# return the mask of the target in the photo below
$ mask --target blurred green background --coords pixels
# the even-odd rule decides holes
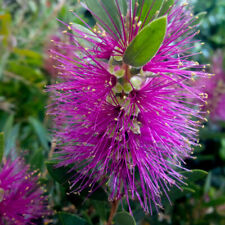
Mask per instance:
[[[46,170],[45,160],[51,157],[52,153],[51,138],[49,130],[51,121],[49,117],[45,114],[46,106],[49,102],[47,93],[45,91],[45,86],[56,81],[56,70],[49,65],[55,62],[48,58],[48,49],[52,47],[50,40],[56,38],[62,39],[62,26],[55,18],[68,22],[79,22],[68,10],[74,10],[91,25],[94,25],[94,21],[88,12],[73,0],[0,0],[0,129],[5,135],[5,158],[10,154],[14,157],[18,155],[24,156],[33,169],[39,169],[42,174],[41,181],[48,190],[50,206],[56,211],[52,217],[36,222],[36,224],[62,224],[65,219],[72,221],[78,220],[77,224],[104,224],[108,217],[110,206],[106,199],[97,194],[86,200],[81,196],[66,196],[66,188],[53,180]],[[195,225],[225,225],[225,100],[223,105],[218,99],[225,94],[225,0],[191,0],[190,4],[196,14],[202,11],[208,12],[201,21],[200,32],[197,38],[203,41],[204,45],[196,44],[196,50],[203,53],[193,58],[201,63],[213,64],[209,71],[217,74],[213,78],[220,86],[209,91],[212,96],[210,101],[218,104],[209,105],[209,111],[221,112],[214,117],[209,116],[208,121],[200,131],[200,142],[202,146],[197,148],[195,152],[196,160],[187,160],[187,167],[191,169],[201,169],[207,171],[208,175],[194,183],[195,178],[190,179],[188,188],[181,193],[171,191],[172,206],[165,200],[165,210],[152,216],[144,214],[138,203],[133,202],[134,214],[137,224],[144,225],[168,224]]]

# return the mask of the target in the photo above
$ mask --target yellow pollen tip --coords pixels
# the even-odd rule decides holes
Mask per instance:
[[[139,28],[141,26],[142,22],[143,21],[139,21],[137,25]]]

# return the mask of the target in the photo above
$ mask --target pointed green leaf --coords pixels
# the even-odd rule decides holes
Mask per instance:
[[[127,0],[118,0],[118,1],[122,15],[126,16],[127,12],[127,6],[128,8],[127,4]]]
[[[168,195],[171,202],[173,202],[177,199],[179,199],[186,195],[186,194],[195,193],[195,189],[188,187],[190,186],[186,187],[187,186],[182,187],[181,186],[182,190],[179,189],[175,186],[174,186],[170,188],[170,191],[168,191]],[[162,205],[166,205],[169,204],[168,198],[166,194],[164,193],[163,192],[162,199]]]
[[[201,12],[197,14],[194,18],[194,20],[192,24],[191,23],[192,26],[201,24],[202,20],[203,20],[207,13],[208,12],[203,11],[205,12]]]
[[[47,161],[46,164],[47,169],[52,178],[56,181],[61,184],[67,189],[69,189],[69,185],[70,186],[68,181],[70,181],[72,177],[73,177],[77,174],[78,177],[79,175],[79,173],[75,171],[70,171],[71,167],[70,166],[64,167],[56,167],[56,164],[58,164],[54,161]],[[80,194],[80,195],[84,197],[88,197],[89,195],[89,198],[101,201],[107,201],[108,199],[108,197],[106,193],[102,187],[98,187],[93,193],[90,193],[90,188],[87,188],[83,190]],[[80,185],[80,181],[79,183],[78,181],[74,187],[74,189]]]
[[[86,221],[82,218],[76,215],[71,214],[63,212],[60,212],[58,215],[61,223],[63,224],[61,225],[86,225],[88,224],[87,221]]]
[[[159,16],[162,16],[169,12],[171,8],[174,4],[174,0],[164,0],[163,4],[161,8]]]
[[[5,144],[4,153],[6,157],[9,154],[15,154],[15,150],[16,142],[18,135],[19,135],[20,123],[15,124],[17,125],[13,125],[14,123],[14,116],[12,113],[6,120],[6,121],[3,128],[4,136],[4,140]]]
[[[213,207],[221,205],[224,205],[225,203],[225,196],[221,196],[221,197],[216,198],[218,199],[214,199],[210,201],[203,204],[205,207]]]
[[[30,159],[31,168],[34,169],[39,169],[41,172],[43,168],[43,164],[45,159],[43,152],[43,150],[41,147],[40,149],[36,149],[32,155]]]
[[[73,173],[68,173],[68,171],[69,169],[65,167],[56,167],[56,162],[54,161],[48,161],[46,162],[45,162],[47,169],[52,178],[59,183],[66,186],[68,188],[69,186],[67,181],[71,178],[72,174]]]
[[[137,16],[141,15],[140,16],[140,21],[142,21],[142,23],[146,23],[143,25],[147,25],[150,21],[151,20],[155,17],[157,17],[163,4],[164,0],[160,0],[154,1],[156,0],[150,0],[142,2],[144,1],[142,0],[138,0],[138,9]]]
[[[3,128],[3,133],[4,131],[5,136],[9,136],[11,130],[12,130],[14,122],[14,114],[10,114],[6,120]]]
[[[223,69],[225,72],[225,51],[223,54]],[[225,124],[224,125],[225,127]]]
[[[187,194],[194,193],[196,192],[198,186],[193,182],[195,182],[206,177],[208,173],[205,171],[197,169],[195,169],[191,171],[190,172],[186,171],[179,172],[187,179],[183,180],[187,183],[187,186],[181,186],[182,191],[181,189],[180,191],[176,186],[171,187],[170,191],[168,193],[170,200],[173,202],[177,199],[181,198]],[[162,201],[163,205],[165,205],[169,203],[167,197],[164,192],[162,197]]]
[[[91,11],[99,24],[109,33],[115,33],[119,38],[119,35],[118,30],[121,34],[121,22],[120,17],[116,4],[114,0],[111,1],[107,0],[100,0],[102,1],[96,0],[86,0],[86,3],[88,7]],[[119,1],[122,3],[125,1]]]
[[[133,217],[127,212],[123,211],[124,212],[118,212],[115,216],[113,220],[114,220],[114,225],[136,225],[136,223]]]
[[[212,179],[212,172],[209,172],[207,178],[205,182],[204,189],[204,193],[207,194],[210,190]]]
[[[9,13],[2,14],[1,12],[0,17],[1,24],[0,29],[1,43],[3,46],[7,46],[8,42],[8,38],[10,34],[11,22],[12,21],[11,14]]]
[[[75,33],[76,36],[77,34],[76,30],[78,30],[87,35],[88,38],[98,42],[102,41],[92,32],[92,31],[83,26],[79,24],[73,24],[73,26],[72,26],[75,30],[72,32]],[[90,41],[85,39],[85,38],[76,37],[77,41],[84,47],[92,47],[93,45]]]
[[[189,183],[190,182],[195,182],[206,177],[209,174],[206,171],[198,169],[195,169],[189,172],[185,171],[181,172],[182,175],[188,179],[185,180]]]
[[[42,58],[41,54],[38,53],[29,49],[15,48],[13,49],[15,53],[21,56],[24,56],[30,58],[41,60]]]
[[[48,136],[47,131],[46,129],[40,121],[33,117],[29,117],[29,121],[31,125],[32,125],[34,130],[36,134],[39,139],[39,140],[43,147],[47,150],[49,149],[48,142]]]
[[[152,59],[155,55],[159,49],[164,39],[166,33],[167,21],[167,17],[162,17],[160,18],[155,20],[146,26],[141,31],[133,40],[127,48],[124,54],[123,61],[127,64],[131,65],[135,67],[140,67],[144,65]]]
[[[1,163],[4,153],[4,134],[2,131],[0,134],[0,163]]]

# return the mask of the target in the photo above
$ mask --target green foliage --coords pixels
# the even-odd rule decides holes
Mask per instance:
[[[164,0],[159,0],[155,1],[155,0],[144,1],[144,4],[142,0],[138,0],[137,2],[138,2],[137,16],[140,16],[140,21],[146,25],[153,19],[158,16],[158,15],[163,4]],[[149,6],[151,6],[150,10],[149,12]]]
[[[76,215],[74,215],[67,213],[60,212],[58,216],[59,216],[60,222],[61,220],[62,225],[88,225],[88,224],[85,220],[81,218]]]
[[[203,20],[207,14],[207,12],[202,12],[198,13],[194,18],[194,21],[191,25],[193,26],[201,24]]]
[[[46,166],[50,175],[51,175],[53,179],[59,183],[68,187],[69,187],[67,182],[70,178],[73,175],[67,171],[69,171],[69,168],[61,167],[57,168],[56,166],[56,162],[52,161],[48,161],[47,163],[46,161]]]
[[[169,13],[170,10],[174,3],[174,0],[164,0],[163,4],[161,8],[159,16],[161,16],[167,13]]]
[[[135,67],[140,67],[147,63],[156,54],[160,47],[164,39],[166,31],[167,23],[167,17],[163,17],[159,18],[150,23],[143,29],[140,32],[133,40],[129,45],[125,51],[123,59],[125,63],[131,65]]]
[[[212,0],[208,1],[200,0],[192,0],[192,5],[194,5],[194,10],[196,15],[204,11],[208,14],[202,19],[201,24],[199,28],[201,32],[200,33],[197,38],[205,42],[205,46],[200,46],[200,44],[196,43],[195,45],[197,49],[198,50],[202,50],[203,55],[199,56],[196,57],[196,59],[201,61],[202,62],[210,62],[211,57],[216,49],[224,48],[225,44],[225,16],[224,18],[225,10],[225,4],[224,0]]]
[[[71,171],[71,167],[60,167],[58,168],[55,161],[48,161],[50,162],[46,162],[46,165],[49,173],[55,181],[59,182],[61,184],[65,187],[67,191],[71,192],[69,189],[69,183],[75,175],[79,175],[79,174],[73,171],[72,173]],[[91,188],[95,189],[97,187],[99,188],[93,192],[92,191],[90,188],[87,188],[81,192],[75,194],[79,194],[81,197],[86,198],[88,195],[90,199],[92,199],[100,201],[107,201],[108,199],[108,197],[106,193],[102,187],[100,187],[102,186],[98,184]],[[75,189],[79,187],[83,183],[85,183],[85,180],[82,182],[77,182],[75,186],[73,186],[73,189]],[[85,179],[90,179],[91,178],[87,178]]]
[[[117,225],[136,225],[136,223],[134,219],[129,213],[125,212],[120,212],[116,213],[116,214],[113,220],[114,220],[114,224]]]
[[[172,203],[173,202],[186,196],[188,195],[186,194],[195,194],[198,189],[196,182],[200,182],[199,181],[204,179],[207,175],[207,172],[202,170],[194,169],[195,170],[187,171],[181,171],[180,173],[184,176],[186,184],[181,186],[181,190],[180,190],[176,187],[172,187],[169,192],[169,199]],[[163,204],[165,207],[169,208],[171,207],[168,200],[168,197],[164,194],[162,198]]]
[[[225,162],[225,139],[224,137],[221,141],[221,147],[219,151],[219,152],[221,159],[223,159]]]
[[[8,43],[8,38],[10,34],[11,17],[10,13],[6,12],[4,14],[0,15],[0,22],[1,20],[0,27],[0,35],[4,37],[3,38],[2,42],[3,46],[6,46]]]
[[[4,153],[4,133],[0,132],[0,163],[1,163]]]
[[[46,129],[41,122],[36,119],[32,117],[29,117],[28,120],[32,127],[33,127],[34,131],[37,135],[38,139],[39,139],[40,143],[44,149],[48,150],[49,146],[48,148],[48,142],[49,140],[48,135]]]
[[[121,31],[121,26],[119,13],[117,8],[116,3],[114,0],[109,1],[107,0],[102,0],[101,2],[97,0],[86,0],[87,5],[90,10],[96,15],[96,19],[98,22],[98,23],[102,25],[107,32],[112,34],[112,35],[116,34],[119,37],[123,34],[118,32]],[[124,9],[126,8],[126,4],[125,1],[119,1],[120,4],[122,4]],[[110,17],[108,16],[109,14],[110,16]]]
[[[206,177],[208,173],[206,171],[198,169],[194,169],[194,170],[182,172],[181,173],[187,180],[189,182],[195,182]]]
[[[87,34],[88,35],[90,35],[91,39],[95,40],[96,41],[100,41],[95,34],[85,27],[81,25],[77,24],[74,24],[75,29],[83,32]],[[82,46],[87,47],[89,48],[93,46],[93,43],[90,43],[90,41],[83,38],[77,38],[77,39]],[[76,33],[75,31],[74,33]]]

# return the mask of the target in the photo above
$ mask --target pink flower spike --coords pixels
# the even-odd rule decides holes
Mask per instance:
[[[102,12],[107,17],[103,21],[100,13],[96,16],[92,9],[89,10],[97,20],[97,24],[93,29],[75,24],[71,25],[65,24],[69,29],[66,34],[70,37],[71,43],[60,47],[73,49],[73,54],[69,56],[53,49],[52,54],[59,63],[60,73],[58,77],[59,82],[48,87],[52,97],[52,102],[48,109],[48,113],[54,117],[54,135],[58,142],[58,151],[56,157],[59,161],[57,166],[65,166],[72,165],[72,170],[80,172],[72,178],[71,187],[72,191],[79,192],[85,189],[95,190],[98,185],[104,185],[108,190],[110,200],[126,199],[130,209],[129,199],[138,199],[143,209],[147,212],[152,212],[152,204],[157,209],[161,206],[161,199],[163,192],[169,199],[169,190],[175,186],[180,188],[183,177],[178,171],[184,170],[185,158],[192,158],[193,147],[198,145],[198,130],[204,117],[204,112],[200,112],[201,106],[207,101],[204,93],[193,85],[193,80],[199,77],[206,77],[211,76],[202,70],[204,66],[192,61],[190,50],[193,46],[193,38],[198,32],[193,24],[194,19],[188,6],[184,5],[179,6],[178,2],[167,10],[167,25],[165,38],[153,58],[144,65],[138,68],[124,63],[123,56],[128,46],[144,27],[160,16],[160,11],[150,12],[155,9],[155,2],[146,10],[146,4],[137,4],[137,1],[125,1],[128,7],[122,7],[119,0],[111,0],[115,8],[114,15],[118,14],[117,18],[111,17],[109,9],[103,0],[99,2]]]
[[[25,166],[21,159],[17,159],[12,162],[8,160],[0,166],[0,225],[24,225],[33,224],[34,220],[40,218],[49,214],[46,205],[46,199],[43,194],[43,190],[39,187],[37,183],[38,177],[33,173],[28,173],[28,166]]]

